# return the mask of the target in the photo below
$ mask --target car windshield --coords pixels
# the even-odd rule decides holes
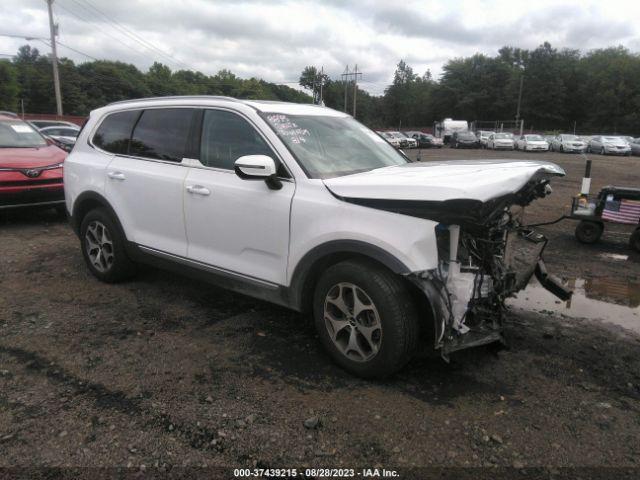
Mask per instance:
[[[390,166],[408,163],[408,159],[399,153],[390,145],[369,129],[350,117],[342,117],[311,115],[289,115],[277,113],[266,113],[266,120],[290,150],[310,177],[315,178],[330,178]]]
[[[463,132],[458,134],[458,138],[466,140],[476,140],[476,138],[474,134],[466,132]]]
[[[568,134],[567,135],[563,135],[560,137],[564,140],[568,140],[571,141],[576,140],[580,140],[579,136]]]
[[[621,138],[619,137],[604,137],[602,138],[606,141],[616,142],[621,140]]]
[[[46,141],[39,133],[26,123],[19,120],[4,120],[0,122],[0,148],[31,148],[44,147],[47,145]]]
[[[542,141],[544,140],[542,136],[538,135],[529,135],[525,136],[526,140],[533,141]]]
[[[510,139],[511,137],[511,135],[506,133],[497,133],[499,134],[495,134],[495,138],[498,139]]]

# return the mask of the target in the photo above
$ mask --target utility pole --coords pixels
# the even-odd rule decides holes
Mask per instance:
[[[56,24],[54,26],[52,6],[54,0],[47,0],[48,10],[50,31],[52,54],[53,76],[56,101],[57,115],[63,115],[60,84],[58,66],[56,42]]]
[[[355,69],[353,73],[354,79],[354,85],[353,106],[353,117],[356,118],[356,105],[357,87],[357,83],[358,75],[362,75],[362,73],[358,72],[358,67],[356,63],[355,68]]]
[[[323,105],[323,87],[324,81],[323,66],[321,67],[320,80],[320,89],[319,104],[322,105]]]
[[[522,95],[523,87],[524,72],[522,72],[520,78],[519,94],[518,99],[516,117],[516,123],[517,125],[519,118],[520,120],[520,112]]]
[[[350,74],[348,64],[345,69],[345,73],[342,74],[345,86],[344,103],[344,111],[346,114],[347,110],[347,101],[348,89],[348,78]]]

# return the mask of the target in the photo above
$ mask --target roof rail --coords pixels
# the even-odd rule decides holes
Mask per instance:
[[[230,101],[239,102],[239,100],[235,98],[226,96],[206,95],[187,95],[183,96],[170,96],[150,97],[134,99],[123,100],[109,103],[108,105],[114,105],[130,103],[143,102],[148,102],[162,100],[175,100],[198,99],[211,99],[226,100]]]
[[[4,111],[0,110],[0,115],[5,115],[14,117],[18,118],[18,115],[16,113],[9,111]]]

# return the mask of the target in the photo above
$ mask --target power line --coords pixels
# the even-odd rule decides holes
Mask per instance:
[[[16,34],[12,34],[0,33],[0,36],[5,37],[16,38],[28,40],[28,41],[33,40],[41,40],[46,39],[45,37],[29,36],[22,35]]]
[[[62,46],[81,55],[82,55],[95,61],[99,61],[99,59],[76,49],[67,45],[62,43],[63,42],[57,41],[58,45]]]
[[[82,21],[92,24],[101,32],[105,35],[109,37],[123,45],[138,55],[146,60],[148,60],[147,54],[138,50],[134,48],[117,37],[102,29],[99,24],[90,20],[83,16],[78,14],[67,8],[63,5],[59,3],[58,6],[63,10],[68,13]]]
[[[116,28],[117,28],[126,35],[146,48],[155,51],[164,57],[169,59],[175,63],[184,67],[190,70],[195,70],[194,68],[171,55],[136,33],[127,27],[115,20],[111,18],[104,12],[87,0],[80,0],[82,3],[87,5],[98,13]],[[75,3],[79,5],[78,0],[71,0]]]

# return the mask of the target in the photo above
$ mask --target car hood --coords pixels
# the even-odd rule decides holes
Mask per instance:
[[[564,169],[552,163],[535,161],[501,160],[477,160],[472,161],[453,161],[412,163],[381,168],[365,172],[323,180],[325,184],[334,195],[342,198],[441,202],[451,200],[467,199],[484,202],[518,192],[534,179],[565,175]]]
[[[629,146],[629,144],[627,142],[623,141],[609,141],[605,140],[603,143],[603,144],[608,146],[625,147]]]
[[[67,153],[55,146],[51,145],[46,147],[34,148],[0,148],[0,168],[34,168],[47,166],[62,162],[66,158]]]

